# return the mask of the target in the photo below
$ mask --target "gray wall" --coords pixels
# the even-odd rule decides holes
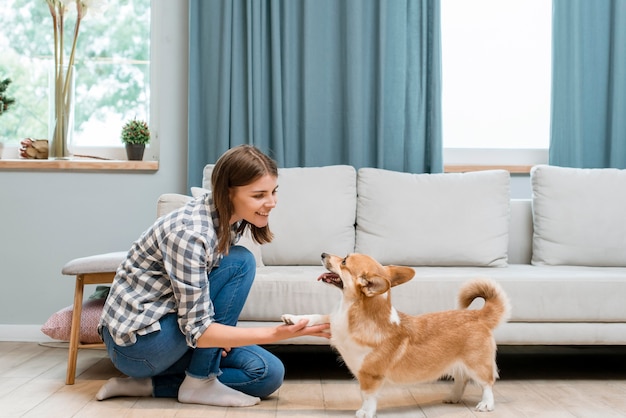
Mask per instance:
[[[0,324],[0,340],[8,339],[20,328],[35,330],[55,311],[73,303],[74,278],[60,274],[62,266],[71,259],[105,252],[126,250],[155,219],[157,198],[160,194],[168,192],[186,193],[187,83],[187,0],[174,2],[153,1],[152,71],[153,89],[151,126],[156,137],[153,142],[160,157],[160,169],[152,173],[130,172],[0,171]],[[85,294],[95,289],[90,285]]]
[[[532,192],[530,180],[530,176],[527,174],[511,174],[510,191],[510,195],[512,199],[530,199],[532,196]]]

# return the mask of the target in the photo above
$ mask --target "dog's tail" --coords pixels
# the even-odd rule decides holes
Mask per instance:
[[[492,329],[496,328],[500,324],[507,321],[510,316],[510,305],[508,297],[498,283],[489,279],[484,278],[473,280],[463,285],[459,292],[458,303],[460,309],[467,309],[476,298],[482,298],[485,302],[481,311],[488,326]]]

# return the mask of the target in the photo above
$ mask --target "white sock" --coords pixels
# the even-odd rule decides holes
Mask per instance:
[[[111,378],[102,386],[96,395],[96,399],[103,400],[113,397],[121,396],[142,397],[151,396],[152,394],[153,387],[151,378],[145,378],[139,379],[128,377],[126,378]]]
[[[231,406],[240,407],[256,405],[260,402],[260,398],[248,395],[231,388],[221,383],[217,378],[201,379],[186,376],[179,389],[178,398],[178,402],[218,406]]]

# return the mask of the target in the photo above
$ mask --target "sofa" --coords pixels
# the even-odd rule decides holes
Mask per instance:
[[[320,262],[321,252],[343,255],[354,252],[369,254],[383,264],[410,265],[417,272],[412,280],[392,289],[392,301],[398,310],[415,315],[428,312],[455,308],[458,289],[464,281],[477,277],[489,277],[499,282],[511,300],[512,318],[495,331],[496,343],[504,345],[626,345],[626,170],[608,169],[579,169],[542,165],[533,167],[531,172],[532,200],[510,199],[510,174],[503,170],[434,174],[412,174],[380,169],[336,166],[279,169],[278,205],[270,214],[270,226],[276,238],[270,243],[260,246],[244,235],[239,244],[252,250],[257,262],[256,278],[240,319],[240,326],[250,327],[280,324],[281,314],[328,313],[336,307],[340,299],[340,291],[315,279],[325,271]],[[74,259],[63,268],[63,274],[75,275],[81,271],[114,271],[126,252]],[[177,194],[164,194],[158,199],[158,215],[163,215],[194,197]],[[285,344],[327,345],[329,340],[313,337],[300,337],[281,342]],[[191,189],[195,197],[209,191],[212,164],[204,168],[203,187]]]

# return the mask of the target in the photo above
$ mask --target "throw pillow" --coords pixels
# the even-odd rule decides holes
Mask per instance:
[[[356,251],[370,255],[383,264],[398,264],[414,266],[507,266],[509,216],[510,212],[509,173],[503,170],[494,170],[464,173],[424,174],[414,174],[371,168],[361,168],[358,173],[358,195],[356,241]]]
[[[586,169],[539,165],[531,169],[531,180],[533,196],[533,246],[532,265],[571,265],[621,267],[626,266],[626,223],[623,218],[626,211],[626,170],[610,169]]]
[[[97,330],[98,325],[106,298],[87,300],[83,304],[81,315],[81,325],[79,335],[79,339],[81,343],[98,343],[102,342]],[[41,330],[44,334],[55,340],[69,341],[71,330],[71,324],[73,312],[73,305],[70,305],[52,314],[42,327]]]

